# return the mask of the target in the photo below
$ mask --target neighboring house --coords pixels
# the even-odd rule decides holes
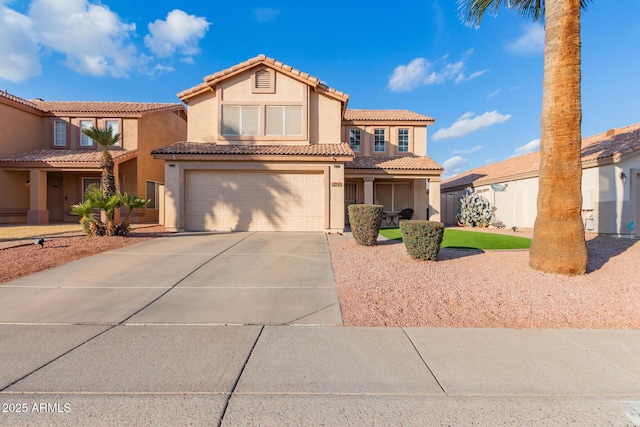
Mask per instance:
[[[105,127],[110,126],[123,137],[111,150],[115,163],[116,184],[119,191],[150,198],[152,202],[135,214],[134,222],[158,221],[159,207],[159,189],[164,181],[164,170],[162,162],[155,161],[151,155],[151,150],[185,139],[186,133],[186,111],[183,105],[178,103],[88,102],[59,102],[36,100],[26,100],[0,91],[0,223],[45,224],[58,221],[73,222],[79,219],[71,214],[71,205],[82,202],[85,189],[91,184],[100,182],[101,170],[99,164],[103,149],[80,130],[92,126]]]
[[[583,170],[582,185],[583,207],[582,213],[585,229],[592,232],[621,236],[640,236],[638,225],[640,221],[640,123],[584,138],[582,142],[582,164]],[[442,194],[443,222],[448,225],[456,224],[455,214],[460,196],[466,187],[472,187],[478,193],[486,197],[496,209],[496,217],[508,227],[530,228],[534,226],[537,210],[539,151],[475,169],[442,182]]]
[[[442,168],[426,156],[426,126],[434,122],[431,118],[407,111],[385,110],[347,110],[348,95],[325,85],[317,78],[263,55],[258,56],[204,78],[204,82],[177,95],[188,107],[189,120],[187,140],[153,151],[154,157],[165,161],[165,186],[164,225],[169,230],[198,230],[315,231],[342,232],[345,226],[345,205],[355,203],[380,203],[389,211],[396,212],[404,208],[414,208],[416,218],[426,219],[428,205],[425,193],[426,181],[430,180],[434,195],[429,212],[433,218],[439,218],[439,187]]]

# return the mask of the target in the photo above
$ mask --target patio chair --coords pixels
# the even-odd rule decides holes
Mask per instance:
[[[398,219],[401,220],[411,220],[412,216],[413,218],[414,210],[410,208],[407,208],[402,210],[398,213]]]

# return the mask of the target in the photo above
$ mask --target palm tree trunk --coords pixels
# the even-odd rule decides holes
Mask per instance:
[[[546,272],[570,275],[585,274],[588,258],[581,215],[582,201],[581,187],[582,167],[580,158],[581,146],[581,121],[582,117],[580,87],[581,76],[580,67],[580,0],[547,0],[545,4],[545,38],[544,71],[539,183],[536,218],[532,244],[530,250],[530,265],[535,269]]]

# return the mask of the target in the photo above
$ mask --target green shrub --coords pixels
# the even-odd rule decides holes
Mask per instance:
[[[487,227],[490,225],[492,217],[492,210],[489,201],[484,197],[476,193],[470,188],[466,188],[461,199],[457,215],[457,221],[459,225],[467,227]]]
[[[383,215],[383,205],[356,204],[348,206],[348,211],[351,230],[353,236],[357,243],[367,246],[372,246],[377,244],[377,239],[381,226]]]
[[[408,254],[414,259],[429,260],[436,261],[444,235],[444,224],[440,222],[420,220],[405,220],[400,223],[400,227],[402,234],[402,239],[405,245]]]

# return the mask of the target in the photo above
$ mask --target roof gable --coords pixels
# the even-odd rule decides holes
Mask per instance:
[[[191,88],[184,90],[176,95],[187,104],[189,99],[197,95],[213,90],[218,83],[231,77],[259,66],[265,66],[275,71],[286,75],[292,78],[308,85],[318,92],[339,100],[346,105],[349,98],[347,94],[321,83],[320,79],[267,56],[262,54],[228,68],[204,77],[204,82]]]

